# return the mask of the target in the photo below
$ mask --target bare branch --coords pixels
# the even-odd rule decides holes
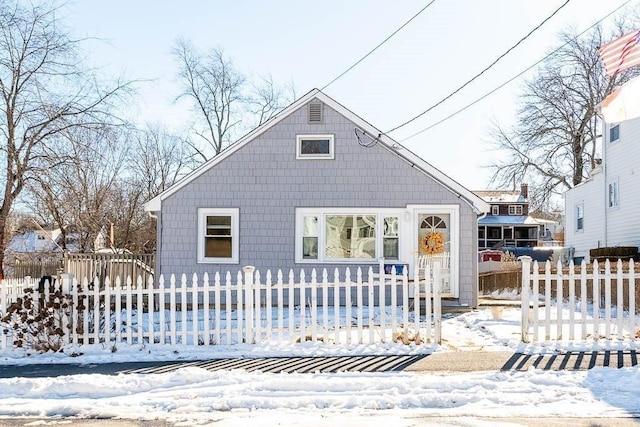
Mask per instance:
[[[95,76],[82,67],[77,55],[81,41],[70,38],[68,34],[60,29],[57,21],[55,0],[50,4],[36,4],[14,0],[0,0],[0,133],[2,140],[0,146],[0,159],[6,164],[6,171],[0,178],[0,259],[4,259],[8,216],[16,200],[29,182],[39,178],[38,174],[49,165],[59,164],[64,155],[53,148],[62,137],[75,129],[99,129],[107,124],[118,125],[119,121],[111,112],[113,107],[127,92],[129,83],[117,83],[105,90]],[[92,140],[94,144],[100,145],[103,141]]]
[[[606,75],[599,57],[598,47],[624,31],[624,26],[618,26],[614,35],[604,36],[601,27],[596,27],[580,37],[569,31],[559,34],[561,46],[553,52],[537,71],[535,76],[525,83],[520,105],[517,111],[517,123],[512,129],[505,129],[494,123],[491,138],[495,149],[501,158],[489,166],[493,171],[492,184],[507,184],[517,180],[528,183],[530,190],[537,202],[545,204],[553,197],[582,182],[596,165],[598,153],[597,143],[600,133],[598,129],[597,106],[618,85],[637,75],[638,71],[629,71],[610,78]]]

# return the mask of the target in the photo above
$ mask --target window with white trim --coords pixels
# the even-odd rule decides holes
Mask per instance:
[[[296,212],[296,262],[351,262],[367,260],[376,260],[381,257],[388,259],[398,259],[400,243],[399,238],[399,229],[401,210],[379,209],[306,208],[305,208],[298,208]]]
[[[509,215],[522,215],[523,213],[523,209],[522,205],[509,205],[508,209]]]
[[[584,206],[581,202],[581,204],[576,205],[576,231],[582,231],[584,228]]]
[[[334,135],[327,134],[325,135],[297,135],[296,140],[296,159],[334,159]]]
[[[491,208],[491,214],[495,216],[499,215],[499,205],[492,205]]]
[[[618,184],[617,181],[614,181],[609,183],[608,188],[608,205],[611,209],[618,206],[619,198]]]
[[[198,246],[197,255],[199,263],[239,263],[239,209],[235,208],[200,208],[198,211]]]
[[[609,129],[609,142],[614,142],[620,139],[620,133],[619,124],[618,124],[611,126]]]

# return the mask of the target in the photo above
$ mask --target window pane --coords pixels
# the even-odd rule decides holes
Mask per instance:
[[[330,139],[307,140],[303,139],[301,142],[301,154],[330,154]]]
[[[583,225],[584,209],[582,205],[578,205],[580,206],[576,206],[576,220],[577,218],[576,224],[576,228],[577,230],[581,230],[583,229]]]
[[[318,259],[318,241],[317,237],[303,237],[303,259]]]
[[[617,205],[617,185],[616,183],[612,183],[610,184],[609,185],[609,207],[616,207]]]
[[[398,259],[399,248],[398,229],[399,219],[396,215],[392,217],[385,217],[384,220],[383,257],[390,259]]]
[[[207,226],[226,226],[230,228],[231,226],[231,216],[207,216]]]
[[[303,222],[304,226],[303,235],[305,237],[318,237],[318,217],[314,216],[305,216]]]
[[[217,235],[222,236],[231,236],[231,216],[207,216],[206,221],[206,236],[213,236]]]
[[[616,125],[610,128],[610,141],[614,141],[619,139],[619,125]]]
[[[376,215],[328,215],[325,220],[325,256],[328,258],[376,258]]]
[[[205,240],[205,257],[210,258],[232,258],[232,241],[231,237],[206,237]]]
[[[398,238],[384,238],[383,245],[384,257],[388,259],[398,259],[399,247]]]
[[[385,217],[384,220],[384,233],[385,237],[397,237],[398,235],[398,227],[399,221],[397,216],[392,216],[394,217]]]

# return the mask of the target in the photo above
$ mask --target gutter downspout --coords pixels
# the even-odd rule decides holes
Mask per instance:
[[[156,219],[156,239],[157,237],[156,246],[154,268],[154,280],[157,284],[159,277],[159,267],[160,263],[159,263],[161,251],[161,244],[162,236],[161,229],[162,231],[161,221],[161,215],[156,214],[151,211],[148,212],[150,217]]]
[[[603,157],[602,161],[603,175],[603,183],[604,201],[603,205],[604,213],[603,211],[604,225],[604,245],[603,247],[608,247],[608,188],[607,169],[606,154],[608,143],[606,136],[608,134],[609,124],[605,125],[605,131],[602,140],[604,145],[602,151]]]

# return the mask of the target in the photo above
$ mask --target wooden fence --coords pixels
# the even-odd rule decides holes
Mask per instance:
[[[51,259],[43,261],[29,260],[16,260],[13,264],[8,267],[7,276],[14,278],[35,277],[39,278],[45,276],[56,276],[63,270],[63,263],[61,258],[59,259]]]
[[[342,278],[336,268],[331,281],[325,269],[319,278],[314,269],[309,277],[302,270],[297,278],[291,270],[287,278],[280,270],[274,278],[268,270],[264,280],[253,267],[246,267],[233,278],[230,272],[223,279],[217,272],[212,279],[207,274],[165,278],[161,275],[155,284],[151,276],[147,284],[140,275],[135,284],[129,279],[122,285],[118,277],[113,287],[107,277],[105,286],[91,286],[86,278],[80,283],[71,275],[63,275],[58,284],[71,301],[69,312],[61,321],[63,329],[70,331],[64,336],[65,344],[119,343],[150,345],[156,344],[229,345],[244,343],[283,343],[313,341],[329,344],[359,344],[385,342],[440,343],[441,305],[439,290],[432,288],[432,283],[439,283],[439,269],[436,265],[432,272],[428,266],[421,272],[416,271],[413,279],[395,272],[378,277],[370,267],[366,280],[359,268],[353,278],[348,268]],[[0,287],[0,314],[4,314],[8,305],[19,294],[17,281],[3,281]],[[12,343],[11,331],[0,338],[2,348],[10,347]],[[50,290],[46,286],[44,298],[46,302]],[[41,296],[36,292],[33,301],[39,301]]]
[[[636,322],[638,306],[636,302],[637,294],[636,280],[640,279],[635,273],[633,260],[624,264],[619,260],[613,269],[608,259],[604,264],[595,261],[590,265],[583,261],[578,268],[571,262],[567,271],[563,270],[562,264],[558,262],[553,273],[551,261],[547,261],[542,272],[537,261],[532,264],[530,259],[523,259],[522,280],[522,342],[546,340],[597,340],[601,339],[632,340],[639,338]]]
[[[109,253],[67,253],[64,257],[64,272],[73,274],[75,277],[82,278],[86,277],[91,280],[97,278],[100,282],[104,283],[107,277],[113,278],[118,277],[125,278],[129,276],[136,279],[139,276],[146,277],[154,273],[155,254]]]
[[[82,278],[87,277],[92,280],[96,278],[104,284],[106,277],[132,277],[153,275],[155,264],[155,254],[111,253],[58,253],[54,254],[46,254],[46,260],[16,260],[7,270],[7,277],[13,279],[21,279],[28,276],[33,277],[58,277],[62,272],[69,273]]]

